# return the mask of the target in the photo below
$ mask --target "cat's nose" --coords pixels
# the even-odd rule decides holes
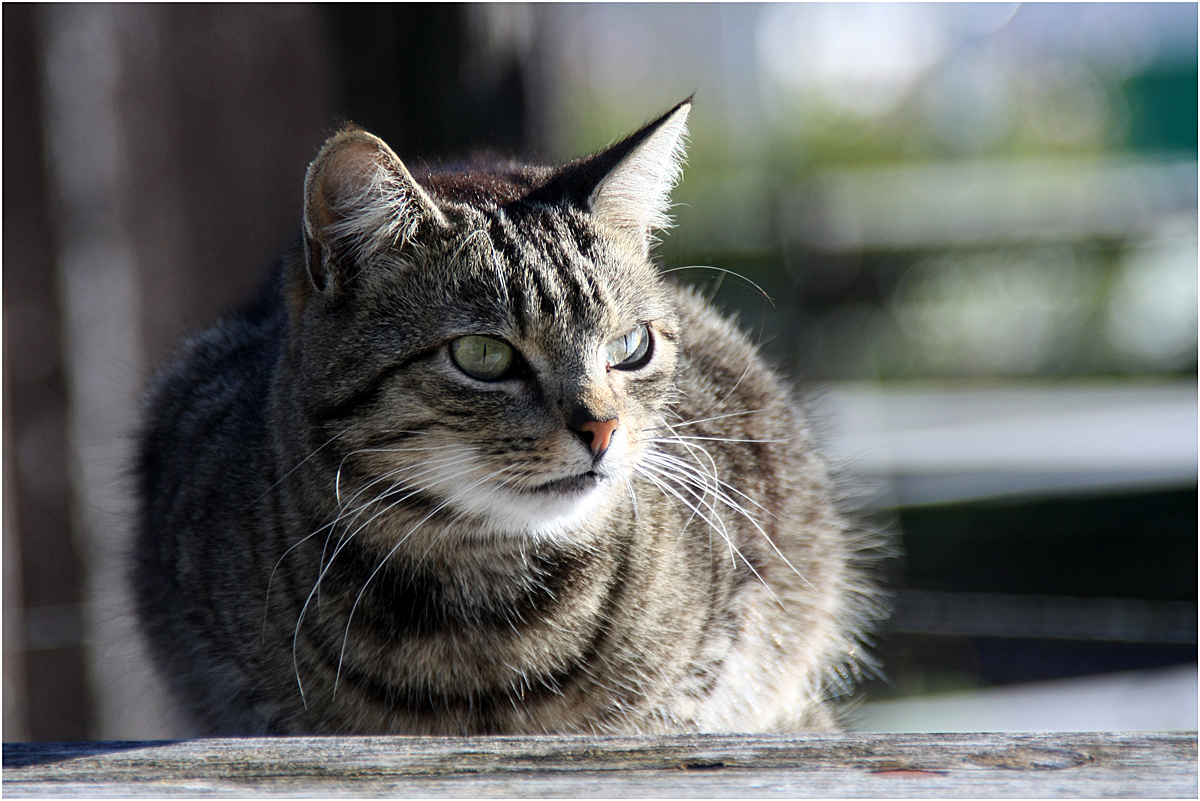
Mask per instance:
[[[591,449],[596,458],[602,455],[607,449],[610,443],[612,435],[620,422],[616,417],[606,421],[589,420],[583,423],[575,430]]]

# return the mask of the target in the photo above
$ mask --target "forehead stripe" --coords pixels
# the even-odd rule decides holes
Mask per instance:
[[[514,214],[513,209],[497,209],[488,215],[488,229],[497,255],[504,259],[508,298],[514,323],[521,337],[545,325],[565,325],[568,321],[594,323],[604,316],[601,310],[608,300],[606,289],[596,278],[590,256],[594,248],[595,234],[579,216],[560,209],[549,214],[545,210],[528,208]]]
[[[500,267],[506,282],[506,293],[513,319],[519,332],[523,337],[526,333],[526,320],[528,316],[528,301],[526,295],[527,281],[522,280],[519,269],[523,261],[518,244],[511,232],[512,224],[502,209],[496,209],[489,217],[489,233],[495,252],[506,263]]]
[[[527,265],[524,272],[538,298],[542,315],[549,317],[553,317],[564,296],[561,290],[556,292],[551,287],[552,278],[544,270],[541,264],[535,262]]]

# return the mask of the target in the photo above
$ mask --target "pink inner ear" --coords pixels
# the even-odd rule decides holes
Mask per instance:
[[[322,228],[341,219],[348,211],[353,211],[348,206],[352,199],[365,196],[364,190],[373,179],[375,171],[379,169],[379,150],[368,141],[352,141],[344,142],[337,150],[329,154],[328,160],[315,178],[312,195],[314,220]]]

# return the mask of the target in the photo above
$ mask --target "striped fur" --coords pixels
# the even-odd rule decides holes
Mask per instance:
[[[864,661],[859,640],[880,609],[866,572],[870,544],[838,517],[826,473],[801,413],[743,333],[693,293],[666,282],[645,255],[677,175],[688,102],[598,155],[554,169],[482,164],[465,173],[410,173],[384,143],[359,130],[332,137],[308,171],[303,246],[289,255],[252,305],[186,344],[181,358],[154,383],[140,447],[141,524],[132,567],[143,627],[159,666],[199,728],[214,733],[416,733],[758,731],[825,729],[834,725],[832,698],[848,690]],[[448,343],[465,336],[487,336],[511,345],[516,359],[501,380],[481,381],[457,366]],[[605,363],[606,347],[644,324],[652,345],[640,362]],[[599,451],[590,424],[616,419],[607,450]]]

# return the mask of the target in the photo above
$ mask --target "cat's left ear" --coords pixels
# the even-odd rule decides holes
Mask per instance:
[[[594,158],[594,163],[605,169],[588,198],[588,205],[595,219],[603,225],[628,237],[639,247],[644,255],[648,254],[654,230],[670,227],[671,221],[668,213],[670,206],[669,194],[681,176],[687,130],[686,123],[692,101],[691,96],[659,118]]]

